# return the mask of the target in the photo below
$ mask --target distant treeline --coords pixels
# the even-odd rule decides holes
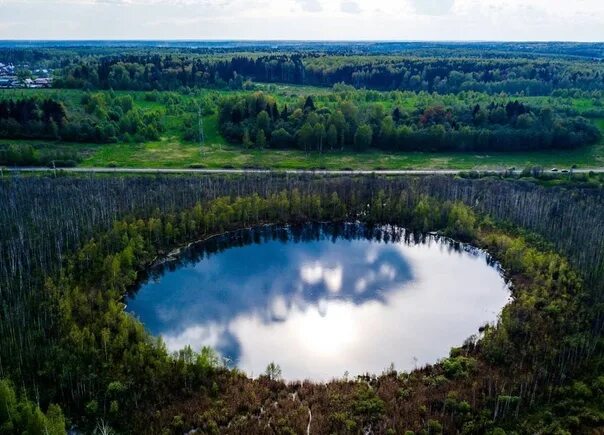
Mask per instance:
[[[432,105],[425,108],[415,107],[411,110],[396,106],[389,111],[383,103],[368,103],[334,95],[330,104],[319,107],[311,95],[297,105],[279,105],[274,97],[260,92],[248,95],[241,95],[223,99],[220,109],[220,127],[224,137],[233,142],[242,143],[247,147],[299,148],[307,151],[314,150],[319,151],[352,149],[360,152],[371,147],[392,151],[439,151],[443,150],[466,151],[524,151],[528,150],[573,148],[597,142],[601,136],[599,130],[585,118],[569,116],[561,112],[556,113],[549,107],[534,108],[516,100],[500,101],[471,105],[461,104],[454,106]]]
[[[119,50],[120,53],[133,54],[152,51],[162,54],[192,53],[205,54],[251,52],[249,53],[288,52],[338,54],[363,54],[367,55],[394,54],[400,55],[405,53],[426,56],[436,53],[443,56],[458,57],[472,56],[487,57],[553,57],[574,58],[581,57],[599,59],[604,58],[604,44],[595,42],[563,42],[559,41],[527,42],[510,42],[484,41],[480,42],[412,41],[285,41],[248,40],[232,41],[179,41],[153,40],[143,41],[121,40],[98,40],[48,41],[0,41],[0,56],[11,62],[34,62],[44,59],[63,59],[68,56],[112,55]]]
[[[428,56],[420,56],[412,52],[405,55],[347,55],[302,52],[290,54],[244,53],[203,55],[187,52],[161,53],[136,52],[80,57],[69,56],[65,59],[54,83],[55,87],[136,90],[176,90],[188,87],[231,87],[240,88],[246,79],[264,82],[285,83],[303,85],[330,86],[339,83],[379,90],[402,90],[453,93],[471,90],[493,94],[498,93],[533,95],[549,95],[556,89],[601,90],[604,86],[604,66],[600,61],[560,59],[556,57],[513,57],[508,52],[498,57],[480,57],[460,49],[443,53],[435,52]]]
[[[138,141],[157,139],[163,128],[163,116],[161,112],[153,110],[143,110],[134,106],[132,96],[116,96],[111,93],[96,93],[94,94],[84,94],[80,103],[72,106],[56,99],[56,97],[46,98],[33,97],[0,99],[0,138],[23,139],[45,139],[78,142],[107,143],[119,140]]]

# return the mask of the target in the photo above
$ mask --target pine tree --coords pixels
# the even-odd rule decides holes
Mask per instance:
[[[263,129],[259,129],[257,134],[256,141],[256,147],[260,149],[262,149],[266,148],[267,143],[266,139],[266,136]]]
[[[243,144],[245,148],[251,148],[253,145],[249,135],[249,131],[246,129],[245,129],[243,134],[242,143]]]
[[[336,145],[337,147],[338,139],[338,135],[336,127],[332,124],[328,127],[326,140],[330,150],[333,150]]]

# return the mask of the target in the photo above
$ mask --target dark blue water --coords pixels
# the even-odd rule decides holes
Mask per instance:
[[[233,233],[187,248],[177,260],[152,269],[150,278],[128,302],[128,310],[138,316],[151,332],[162,337],[170,351],[190,345],[197,350],[206,345],[211,346],[232,364],[254,376],[261,374],[272,360],[281,366],[285,378],[325,380],[348,373],[380,372],[392,363],[399,369],[411,369],[447,355],[450,347],[459,345],[486,322],[494,321],[509,297],[509,291],[498,270],[484,253],[431,236],[416,239],[399,228],[370,229],[359,225],[308,225],[294,228],[265,227]]]

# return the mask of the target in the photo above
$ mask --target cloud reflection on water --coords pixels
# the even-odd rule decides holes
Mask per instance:
[[[188,250],[180,262],[156,271],[156,279],[146,283],[129,303],[129,310],[137,314],[152,332],[162,336],[169,350],[177,350],[188,344],[196,349],[209,344],[250,374],[259,375],[271,360],[281,364],[285,378],[326,380],[344,373],[380,372],[392,362],[400,369],[412,369],[416,357],[419,364],[430,363],[447,354],[449,348],[460,343],[486,321],[492,321],[508,298],[507,287],[496,269],[487,265],[485,255],[479,252],[458,251],[450,244],[429,237],[426,243],[385,242],[371,239],[363,228],[351,229],[307,226],[289,231],[268,228],[244,232]],[[347,237],[334,239],[332,231],[347,233]],[[238,246],[222,251],[231,244]]]

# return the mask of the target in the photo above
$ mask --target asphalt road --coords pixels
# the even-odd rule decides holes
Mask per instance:
[[[152,174],[259,174],[275,173],[296,174],[331,175],[368,175],[372,174],[385,175],[454,175],[465,172],[466,174],[470,170],[444,169],[406,170],[280,170],[258,169],[210,169],[184,168],[180,169],[176,168],[118,168],[96,167],[73,167],[71,168],[58,168],[55,170],[73,173],[129,173]],[[34,173],[51,172],[55,169],[43,167],[20,167],[18,168],[4,168],[3,170],[10,173],[29,172]],[[510,171],[505,169],[495,169],[491,170],[480,170],[479,173],[509,174],[511,171],[515,174],[520,174],[521,170]],[[590,169],[573,169],[572,173],[587,173],[591,172],[600,173],[604,173],[604,168],[594,168]],[[545,173],[558,174],[564,173],[563,170],[569,171],[571,170],[561,169],[557,171],[546,170]]]

